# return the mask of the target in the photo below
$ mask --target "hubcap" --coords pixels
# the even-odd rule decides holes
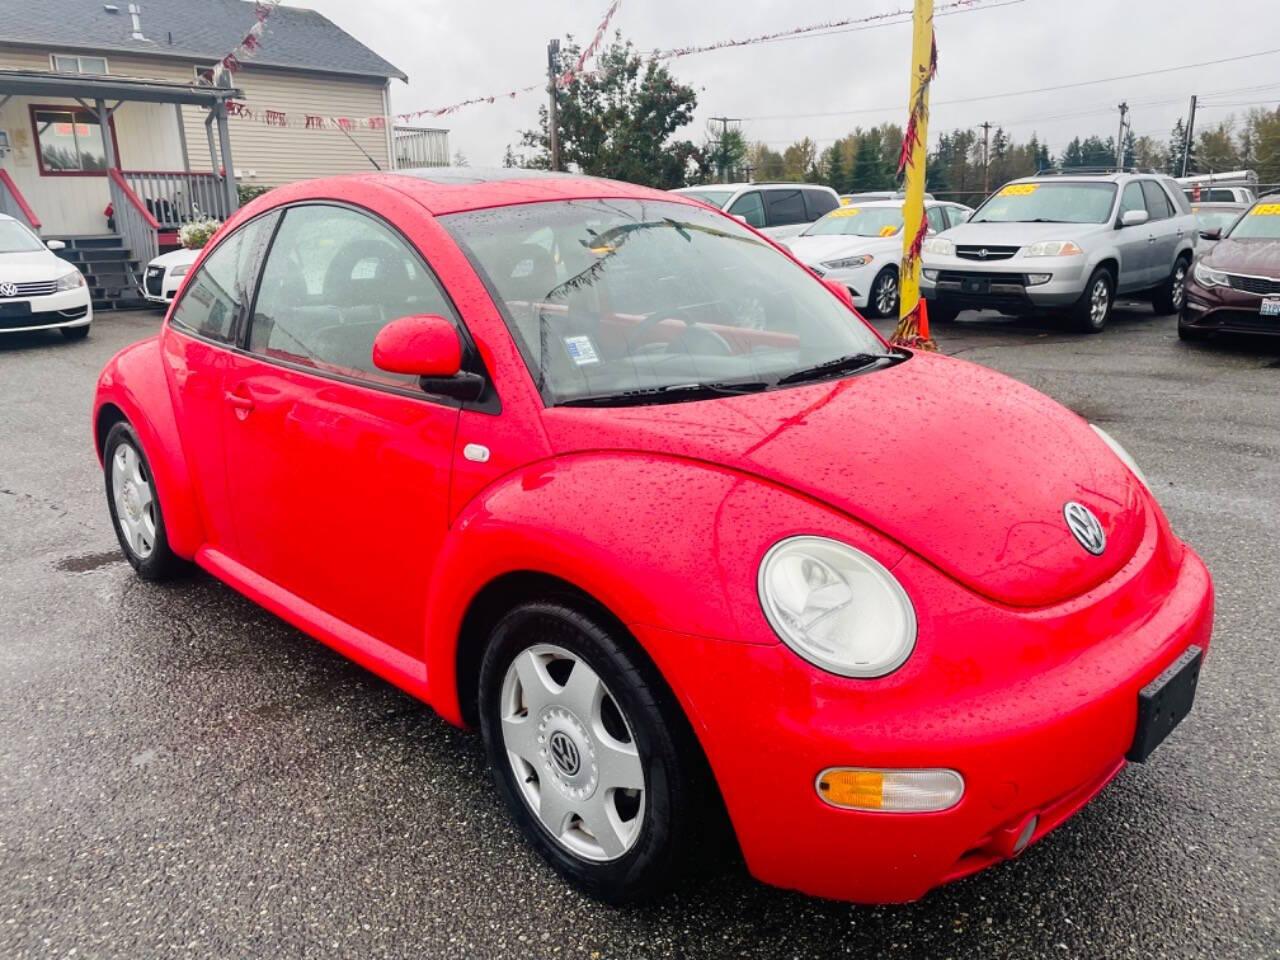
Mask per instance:
[[[1105,279],[1099,278],[1095,283],[1092,289],[1091,294],[1090,319],[1095,326],[1101,325],[1105,321],[1108,308],[1108,287]]]
[[[886,316],[895,312],[897,307],[898,285],[896,277],[892,274],[885,274],[881,279],[877,292],[876,303],[878,312]]]
[[[1177,309],[1181,307],[1184,296],[1184,289],[1183,285],[1187,271],[1185,264],[1180,260],[1175,270],[1173,278],[1172,300],[1173,306]]]
[[[584,859],[600,862],[618,859],[634,846],[644,819],[645,789],[643,769],[629,723],[600,677],[584,660],[562,647],[539,643],[519,653],[505,672],[501,698],[501,734],[507,755],[524,801],[559,846]]]
[[[156,532],[154,495],[141,458],[136,449],[128,442],[118,445],[111,460],[111,486],[117,523],[129,550],[140,559],[148,558],[154,549]]]

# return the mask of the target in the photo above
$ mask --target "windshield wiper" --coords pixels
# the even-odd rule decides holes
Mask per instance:
[[[700,382],[666,385],[619,392],[614,394],[599,395],[576,398],[564,401],[559,406],[613,406],[642,405],[657,402],[675,402],[745,394],[763,391],[769,387],[769,383],[762,381],[721,381],[717,382]]]
[[[885,360],[896,361],[902,358],[895,354],[856,353],[839,357],[797,370],[778,379],[775,385],[783,386],[856,371]]]

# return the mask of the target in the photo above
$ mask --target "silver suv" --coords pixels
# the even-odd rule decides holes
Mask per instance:
[[[1111,172],[1104,175],[1044,175],[1010,182],[990,196],[968,221],[924,242],[922,286],[932,320],[947,322],[963,309],[994,309],[1013,314],[1067,312],[1081,331],[1098,333],[1106,326],[1115,296],[1151,299],[1158,314],[1175,314],[1181,309],[1184,279],[1192,262],[1198,233],[1196,218],[1180,188],[1171,177]]]

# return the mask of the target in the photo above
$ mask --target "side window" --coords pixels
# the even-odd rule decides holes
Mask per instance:
[[[1173,215],[1173,211],[1168,199],[1163,190],[1155,180],[1145,180],[1140,182],[1146,201],[1146,206],[1152,220],[1167,219]]]
[[[1189,196],[1183,192],[1179,184],[1170,177],[1161,178],[1161,182],[1170,196],[1172,197],[1178,210],[1183,214],[1188,214],[1192,213],[1189,201]]]
[[[807,222],[802,190],[797,189],[766,190],[767,219],[769,226],[780,226]]]
[[[1132,210],[1142,210],[1146,208],[1140,183],[1135,180],[1126,185],[1122,194],[1118,216],[1122,217],[1126,213]]]
[[[733,203],[728,212],[733,215],[741,216],[749,225],[758,229],[765,226],[764,206],[759,191],[753,191],[742,195]]]
[[[964,207],[958,206],[951,206],[947,208],[948,221],[951,226],[956,226],[966,222],[972,211]]]
[[[839,204],[838,198],[824,190],[805,190],[804,195],[808,221],[815,221],[832,210],[836,209]]]
[[[947,229],[949,225],[944,216],[942,207],[934,206],[926,209],[926,217],[928,221],[930,231],[936,233]]]
[[[249,350],[267,357],[387,385],[415,384],[415,377],[381,371],[371,363],[374,338],[388,322],[410,314],[438,314],[458,322],[447,299],[416,253],[394,232],[370,216],[345,208],[323,205],[305,205],[287,210],[264,265],[250,330]]]
[[[237,324],[242,310],[250,300],[253,266],[257,261],[269,236],[276,216],[269,214],[255,219],[220,241],[207,257],[194,277],[189,280],[181,299],[171,316],[170,323],[178,328],[215,340],[230,342],[235,338]]]

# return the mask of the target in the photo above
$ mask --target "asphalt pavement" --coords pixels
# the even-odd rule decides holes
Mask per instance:
[[[705,872],[662,901],[624,910],[586,900],[541,864],[510,824],[489,779],[478,736],[451,728],[420,704],[202,574],[165,587],[140,583],[118,554],[90,441],[90,406],[95,375],[114,351],[157,331],[158,313],[102,314],[87,341],[67,344],[56,333],[0,339],[0,957],[285,957],[786,958],[870,956],[914,958],[1280,957],[1280,340],[1181,345],[1172,320],[1140,306],[1121,309],[1104,335],[1080,337],[1054,324],[966,318],[936,332],[942,348],[1026,381],[1103,426],[1133,452],[1179,532],[1206,560],[1217,582],[1218,625],[1192,714],[1145,766],[1131,766],[1080,814],[1019,858],[902,907],[871,908],[819,901],[759,885],[734,863]]]

